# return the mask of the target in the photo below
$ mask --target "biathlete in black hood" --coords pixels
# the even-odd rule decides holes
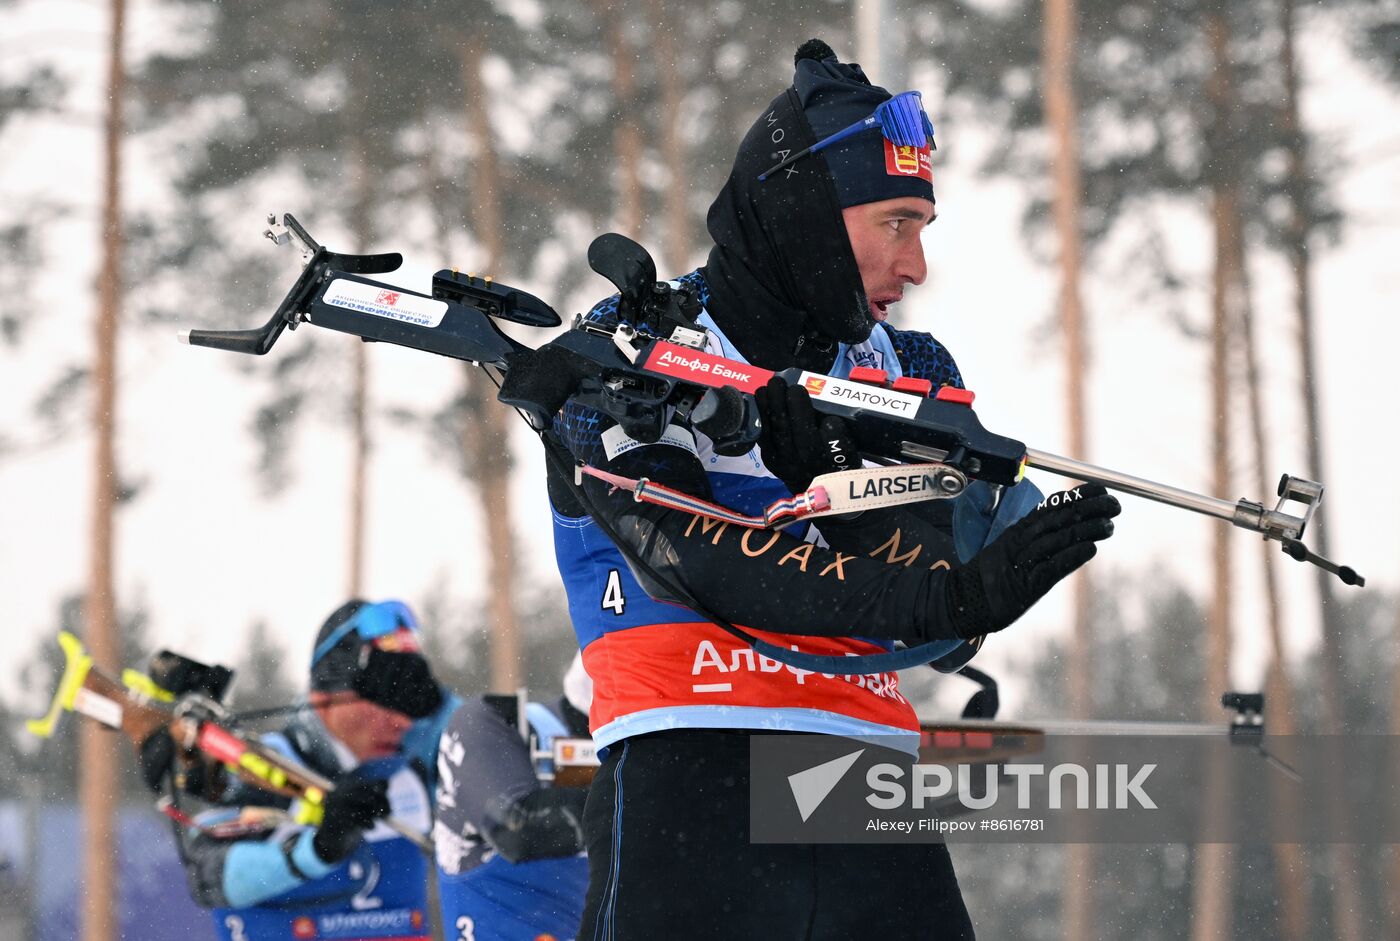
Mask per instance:
[[[710,290],[710,312],[749,362],[773,370],[796,366],[825,373],[831,366],[839,343],[858,344],[868,339],[877,321],[843,219],[844,210],[884,200],[911,197],[926,200],[931,221],[934,200],[929,152],[933,145],[900,148],[876,134],[859,133],[800,159],[759,180],[766,168],[867,117],[892,96],[884,89],[871,85],[859,65],[840,63],[826,43],[813,39],[797,50],[794,84],[773,100],[742,140],[730,177],[709,210],[707,225],[714,244],[703,272]]]
[[[1088,560],[1111,530],[1118,503],[1101,488],[1080,488],[1083,498],[1037,509],[1028,484],[1010,489],[992,514],[971,509],[966,527],[946,500],[911,504],[762,533],[644,503],[588,477],[580,495],[557,476],[551,479],[556,553],[588,674],[595,681],[590,726],[606,757],[589,795],[585,818],[591,884],[580,937],[703,937],[844,938],[874,932],[893,937],[966,937],[972,929],[943,846],[825,846],[753,845],[748,835],[748,741],[765,730],[867,737],[899,744],[891,760],[913,761],[920,725],[893,672],[861,676],[793,670],[762,656],[694,610],[700,607],[783,648],[840,658],[885,652],[897,641],[961,640],[972,645],[1011,624],[1058,581]],[[920,232],[934,218],[930,127],[914,92],[893,98],[815,39],[798,50],[794,83],[759,114],[707,219],[715,244],[704,267],[676,280],[698,303],[707,352],[777,370],[792,366],[843,380],[859,365],[940,385],[963,385],[953,358],[933,337],[884,324],[890,305],[926,276]],[[648,479],[752,515],[857,456],[840,421],[818,421],[806,389],[776,379],[757,393],[763,432],[758,446],[741,455],[718,453],[709,439],[678,417],[653,444],[632,439],[609,417],[571,400],[552,430],[578,461],[627,477]],[[590,319],[610,325],[619,318],[616,296],[594,307]],[[893,132],[878,118],[893,105],[908,105]]]

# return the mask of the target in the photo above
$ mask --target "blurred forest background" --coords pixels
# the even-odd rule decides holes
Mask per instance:
[[[1025,343],[1055,359],[1056,385],[1026,407],[1051,411],[1064,443],[1060,451],[1094,461],[1106,436],[1088,377],[1108,361],[1182,355],[1151,347],[1110,348],[1106,311],[1092,304],[1098,284],[1135,300],[1142,335],[1167,338],[1196,363],[1194,440],[1163,448],[1197,476],[1175,481],[1222,496],[1270,494],[1284,452],[1290,470],[1324,482],[1356,454],[1330,454],[1318,337],[1347,312],[1325,308],[1316,289],[1320,260],[1376,237],[1376,219],[1354,220],[1342,182],[1366,174],[1400,192],[1400,139],[1363,154],[1304,120],[1319,45],[1389,105],[1375,119],[1392,128],[1400,115],[1400,4],[1393,0],[483,0],[391,3],[262,0],[0,0],[0,474],[72,459],[80,516],[47,509],[36,520],[82,520],[84,553],[44,559],[69,587],[0,659],[0,809],[78,802],[105,814],[145,803],[128,749],[74,724],[38,749],[18,720],[40,710],[62,664],[52,638],[61,627],[78,632],[104,666],[140,665],[173,635],[158,614],[177,589],[207,607],[181,652],[235,666],[240,710],[291,703],[302,689],[301,666],[318,620],[348,595],[399,593],[370,568],[387,519],[429,517],[394,554],[426,557],[424,542],[474,546],[409,599],[425,621],[439,675],[456,689],[554,692],[574,645],[541,516],[522,511],[517,486],[538,495],[538,458],[490,387],[467,366],[399,355],[306,329],[250,361],[174,347],[178,327],[252,327],[292,280],[290,254],[254,237],[261,214],[292,209],[321,243],[345,251],[402,251],[425,269],[486,271],[546,298],[567,317],[607,291],[586,269],[584,249],[597,232],[615,230],[639,238],[671,274],[704,263],[706,207],[727,174],[738,136],[791,75],[791,51],[810,35],[864,64],[878,85],[920,88],[938,130],[939,156],[989,184],[1010,186],[1021,223],[999,237],[1015,242],[1049,287],[1040,309],[1024,312]],[[1031,716],[1218,721],[1236,647],[1249,634],[1273,732],[1400,732],[1400,609],[1394,571],[1363,593],[1214,525],[1197,555],[1199,578],[1179,582],[1171,568],[1095,569],[1065,591],[1049,640],[1002,647],[997,667],[1010,672]],[[1400,938],[1400,854],[1392,847],[960,846],[958,873],[982,936],[990,938]],[[17,937],[56,937],[38,915],[24,840],[0,841],[0,919]],[[117,936],[120,877],[89,865],[82,920],[91,941]],[[256,554],[217,555],[217,520],[280,505],[286,528],[260,532]],[[133,405],[144,379],[180,356],[209,376],[165,392],[160,416]],[[929,715],[963,695],[959,680],[909,673],[909,696]],[[3,538],[5,598],[31,594],[17,561],[35,536],[9,525]],[[264,615],[232,624],[218,582],[267,597]],[[296,571],[313,564],[337,573],[316,597],[290,599]],[[234,464],[248,491],[232,497],[200,488],[212,467]],[[345,495],[319,516],[288,505],[306,484]],[[434,473],[463,495],[461,506],[414,503]],[[54,494],[5,492],[6,522],[28,521],[18,503],[46,504]],[[180,556],[205,555],[206,582],[168,574]],[[180,508],[142,519],[163,489],[182,488]],[[1387,376],[1376,374],[1377,412],[1394,426]],[[1343,554],[1325,524],[1310,539],[1323,555]],[[1393,519],[1358,524],[1392,541]],[[455,583],[487,586],[466,605]],[[218,410],[227,426],[206,427],[200,409]],[[1036,429],[988,426],[1030,440]]]

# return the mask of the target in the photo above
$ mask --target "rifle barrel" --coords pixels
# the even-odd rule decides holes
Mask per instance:
[[[1053,735],[1165,736],[1223,736],[1231,733],[1233,726],[1226,723],[1180,723],[1141,721],[1071,720],[985,720],[959,719],[947,724],[964,730],[997,732],[1010,726],[1016,729],[1029,729]]]
[[[1207,496],[1072,459],[1033,449],[1027,449],[1026,459],[1029,466],[1075,479],[1098,483],[1115,490],[1238,524],[1238,503]]]

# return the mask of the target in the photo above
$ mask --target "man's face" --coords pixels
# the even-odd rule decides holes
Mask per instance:
[[[347,747],[359,762],[391,756],[398,753],[403,737],[414,722],[408,716],[365,699],[350,691],[332,693],[312,692],[310,701],[327,730]]]
[[[843,210],[844,222],[870,305],[871,314],[876,322],[887,320],[889,306],[901,300],[905,285],[923,283],[927,273],[921,240],[922,231],[935,217],[935,206],[929,201],[919,197],[902,197],[857,205]]]

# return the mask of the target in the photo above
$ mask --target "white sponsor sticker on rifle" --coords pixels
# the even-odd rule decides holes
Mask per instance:
[[[341,279],[335,279],[322,298],[327,304],[421,326],[433,328],[439,326],[447,310],[446,302],[386,287]]]
[[[112,728],[121,728],[123,707],[117,702],[83,687],[77,690],[73,706],[74,710]]]
[[[924,397],[895,391],[891,389],[869,384],[850,381],[808,372],[803,372],[801,378],[801,383],[813,399],[838,403],[852,407],[877,411],[894,416],[913,419]]]
[[[627,435],[620,425],[615,425],[602,433],[601,437],[608,459],[610,460],[646,444]],[[693,454],[697,454],[697,446],[693,435],[689,430],[674,424],[667,426],[659,440],[652,443],[658,445],[667,445],[679,448]]]
[[[864,468],[823,474],[814,479],[810,487],[823,487],[829,500],[829,508],[810,514],[810,518],[847,513],[937,499],[946,499],[956,496],[967,483],[961,474],[949,466],[940,464],[914,464]],[[944,477],[949,475],[957,482],[956,492],[950,492],[941,485]]]
[[[552,743],[553,751],[553,760],[556,767],[595,766],[599,764],[595,745],[591,739],[577,738],[555,738]]]

